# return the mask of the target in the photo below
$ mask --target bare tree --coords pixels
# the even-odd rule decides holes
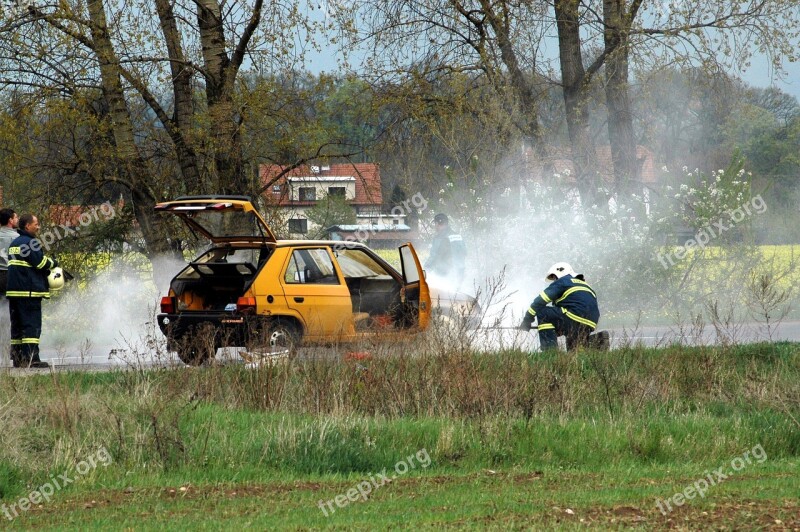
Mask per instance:
[[[778,71],[782,60],[795,58],[795,44],[800,36],[800,13],[795,2],[784,0],[734,0],[722,3],[705,0],[687,0],[680,2],[649,2],[645,0],[603,0],[602,14],[593,9],[589,1],[586,5],[586,25],[601,28],[603,37],[605,62],[605,87],[608,116],[608,132],[618,191],[632,191],[639,178],[639,163],[636,158],[636,146],[629,90],[629,63],[634,60],[648,70],[665,65],[676,67],[702,67],[710,77],[725,71],[746,69],[755,53],[762,52]]]
[[[363,18],[362,31],[355,36],[351,44],[369,49],[368,69],[375,74],[399,73],[412,78],[442,76],[458,71],[484,74],[496,89],[512,86],[523,120],[516,119],[522,131],[535,142],[542,154],[547,132],[542,132],[538,97],[551,83],[561,86],[578,187],[589,202],[594,202],[598,183],[593,168],[593,142],[587,128],[593,95],[592,88],[597,74],[604,72],[605,101],[608,111],[608,132],[619,190],[633,190],[640,174],[629,91],[630,63],[652,67],[671,63],[686,66],[715,65],[716,69],[745,66],[756,50],[766,51],[777,65],[783,57],[793,58],[798,32],[798,9],[792,0],[734,0],[722,3],[706,0],[659,1],[655,0],[554,0],[538,2],[513,2],[506,0],[361,0],[342,12],[353,19]],[[555,69],[550,44],[557,39],[558,65]]]
[[[293,49],[293,29],[301,26],[314,33],[294,4],[270,3],[265,13],[263,0],[229,5],[219,0],[201,0],[185,3],[157,0],[154,7],[145,2],[136,3],[90,0],[85,4],[65,2],[50,4],[31,3],[0,30],[0,84],[18,91],[35,90],[72,96],[86,89],[99,88],[107,102],[109,119],[112,126],[116,172],[100,178],[122,184],[130,193],[134,214],[143,234],[147,253],[154,254],[168,250],[167,234],[153,214],[153,205],[167,194],[178,192],[201,193],[251,193],[258,190],[256,173],[247,167],[243,158],[242,135],[244,111],[237,102],[237,79],[246,59],[267,70],[293,61],[300,52]],[[142,136],[159,137],[163,131],[171,147],[159,150],[159,161],[143,149]],[[150,124],[144,123],[131,113],[134,102],[143,102],[148,108]],[[178,170],[177,179],[165,180],[167,174],[160,166],[164,156],[173,161]],[[163,85],[171,87],[171,97],[160,93]]]
[[[396,81],[423,79],[431,81],[456,75],[472,74],[474,79],[482,75],[502,95],[510,87],[522,112],[514,118],[518,128],[532,143],[536,149],[543,149],[544,144],[537,108],[539,94],[547,87],[537,75],[536,53],[527,53],[526,46],[535,49],[539,44],[538,32],[544,31],[541,22],[546,6],[530,4],[524,10],[514,1],[467,0],[359,0],[339,11],[341,17],[364,18],[363,32],[351,34],[353,46],[372,46],[372,52],[368,61],[368,74],[378,78]]]

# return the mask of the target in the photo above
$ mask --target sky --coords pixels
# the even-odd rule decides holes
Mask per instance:
[[[785,72],[782,76],[778,75],[768,59],[762,55],[753,56],[750,68],[744,72],[731,72],[741,78],[747,83],[755,87],[764,88],[774,86],[786,93],[795,96],[800,102],[800,62],[790,63],[786,60],[783,65]],[[321,72],[336,73],[340,71],[335,52],[331,48],[320,52],[309,52],[305,66],[311,72],[317,74]],[[352,66],[357,68],[356,63]]]
[[[731,72],[732,75],[739,77],[747,83],[755,87],[764,88],[774,86],[786,93],[794,96],[800,101],[800,62],[791,63],[787,61],[783,61],[783,68],[785,72],[780,75],[776,72],[768,58],[762,54],[755,54],[752,58],[750,66],[746,72]],[[335,47],[328,47],[319,52],[309,49],[305,64],[305,68],[316,74],[321,72],[334,73],[340,72]],[[328,2],[333,2],[337,0],[323,0],[322,8],[308,13],[311,17],[321,21],[325,16],[325,12]],[[359,53],[350,57],[351,67],[358,71]],[[552,50],[557,50],[557,46],[554,40]],[[551,59],[556,60],[555,54]]]
[[[784,67],[786,74],[783,79],[779,79],[766,58],[762,56],[759,58],[754,58],[748,71],[739,76],[750,85],[764,88],[773,85],[786,93],[794,96],[800,101],[800,62],[791,63],[785,62]]]

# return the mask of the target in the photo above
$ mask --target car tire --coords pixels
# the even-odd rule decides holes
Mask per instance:
[[[213,326],[209,325],[193,326],[185,332],[180,338],[173,339],[170,343],[173,349],[177,354],[179,359],[185,364],[195,366],[199,366],[214,358],[217,348],[216,341],[214,336],[215,332]]]
[[[301,340],[302,334],[298,326],[290,321],[277,319],[278,320],[270,320],[265,323],[259,332],[258,338],[253,347],[257,349],[267,350],[274,355],[279,355],[288,356],[288,358],[294,358]]]

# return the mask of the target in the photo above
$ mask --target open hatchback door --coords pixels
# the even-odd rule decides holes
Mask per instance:
[[[413,246],[410,242],[399,247],[402,269],[402,273],[404,285],[405,303],[415,309],[419,330],[426,330],[430,321],[431,301],[429,288],[425,279],[424,271]]]
[[[249,197],[245,196],[184,196],[172,201],[160,203],[155,206],[155,211],[173,213],[180,217],[192,230],[205,236],[214,243],[234,242],[275,243],[277,238],[253,206]]]

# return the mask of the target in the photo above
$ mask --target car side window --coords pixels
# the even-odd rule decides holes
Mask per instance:
[[[284,275],[284,281],[288,284],[340,284],[332,261],[326,249],[322,248],[315,248],[311,249],[298,249],[294,250]]]

